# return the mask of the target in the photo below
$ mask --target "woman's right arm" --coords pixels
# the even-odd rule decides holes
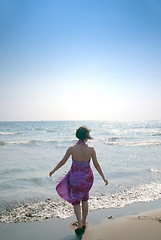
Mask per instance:
[[[91,154],[94,166],[104,181],[107,186],[108,182],[108,181],[105,177],[103,173],[100,165],[97,159],[96,153],[94,149],[95,148],[91,148],[92,152]]]
[[[71,154],[71,146],[66,152],[63,158],[56,166],[49,174],[50,178],[52,175],[52,174],[56,173],[54,172],[56,171],[64,165],[70,156]]]

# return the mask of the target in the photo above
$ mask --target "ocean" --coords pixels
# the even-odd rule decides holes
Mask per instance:
[[[91,166],[93,170],[95,179],[94,184],[90,192],[89,206],[90,210],[108,208],[121,208],[128,204],[140,202],[149,202],[161,198],[161,121],[123,122],[93,121],[41,121],[37,122],[0,122],[0,221],[8,223],[11,222],[19,222],[38,221],[54,217],[66,218],[73,214],[73,209],[71,205],[60,198],[56,192],[55,187],[60,178],[70,169],[71,163],[71,157],[64,166],[60,169],[49,179],[48,174],[53,168],[63,157],[68,147],[75,144],[77,140],[75,134],[77,128],[85,125],[91,129],[91,136],[95,139],[89,141],[88,144],[94,147],[96,151],[98,160],[106,177],[109,181],[109,185],[105,186],[103,181],[95,169],[91,160]]]

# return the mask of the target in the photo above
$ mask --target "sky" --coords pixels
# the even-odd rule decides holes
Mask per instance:
[[[12,121],[89,120],[126,121],[157,120],[161,120],[161,0],[37,0],[0,0],[0,121]]]

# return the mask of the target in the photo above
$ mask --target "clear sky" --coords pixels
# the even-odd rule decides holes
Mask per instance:
[[[33,120],[111,120],[117,121],[136,120],[161,120],[161,0],[25,0],[0,0],[0,121]]]

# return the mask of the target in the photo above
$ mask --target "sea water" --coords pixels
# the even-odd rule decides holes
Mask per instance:
[[[161,198],[161,121],[137,122],[116,122],[94,121],[42,121],[38,122],[0,122],[0,222],[38,221],[47,218],[56,217],[65,218],[71,216],[73,212],[72,206],[57,195],[55,187],[60,178],[70,169],[71,163],[71,157],[64,166],[60,169],[51,178],[47,175],[63,157],[68,147],[74,145],[77,141],[75,134],[77,127],[85,125],[91,129],[91,136],[95,139],[87,143],[94,147],[96,151],[98,160],[106,177],[109,181],[109,185],[105,186],[103,181],[91,162],[91,166],[95,177],[94,184],[90,192],[89,206],[90,210],[105,208],[120,208],[132,203],[139,202],[148,202]]]

